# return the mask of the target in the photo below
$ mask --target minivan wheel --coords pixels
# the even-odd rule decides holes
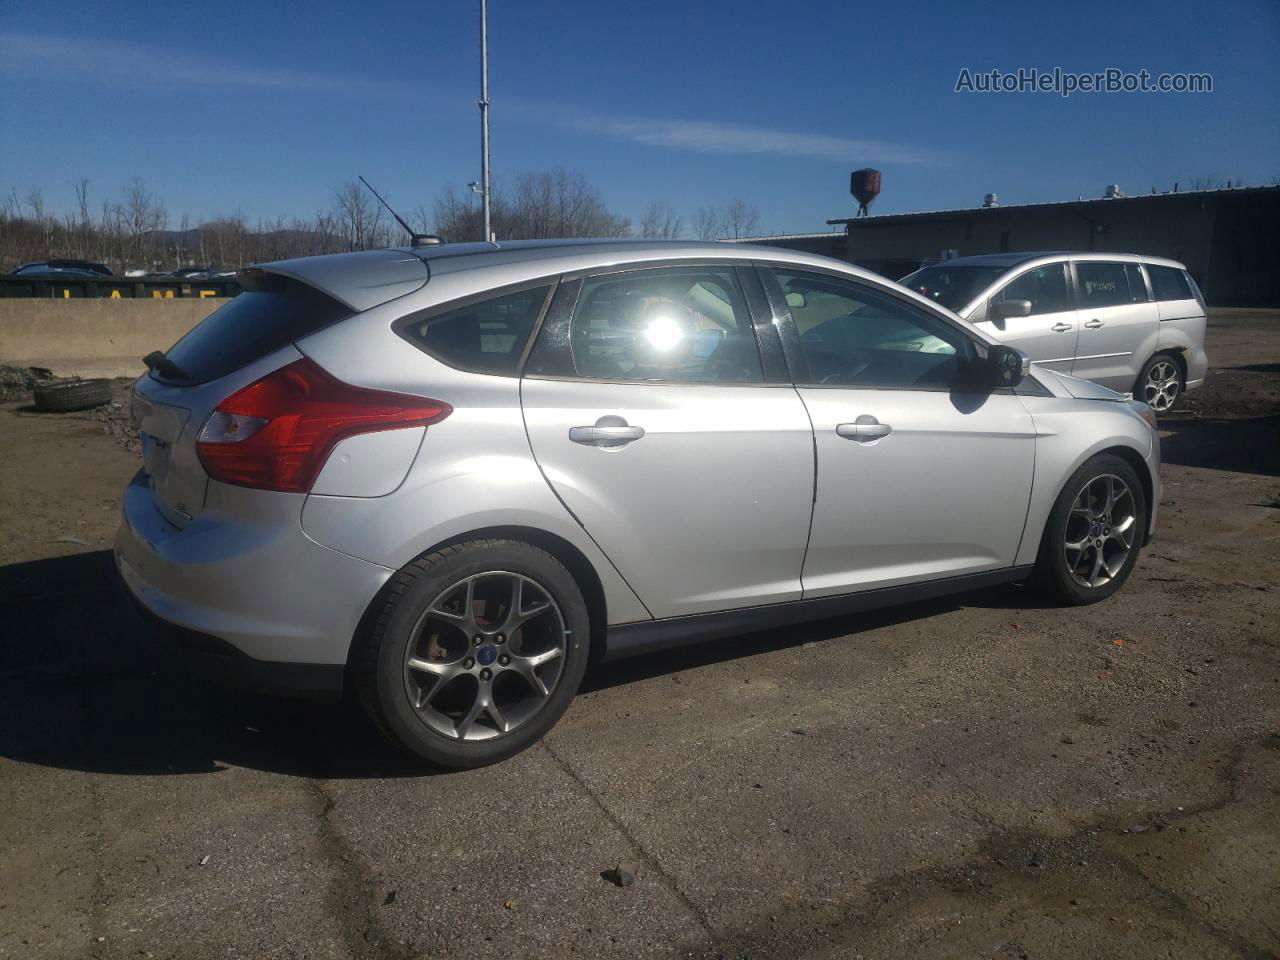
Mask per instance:
[[[477,540],[450,546],[416,560],[393,577],[371,631],[354,652],[352,667],[357,694],[376,723],[399,745],[432,764],[455,769],[476,767],[500,761],[535,743],[556,723],[576,693],[587,664],[590,623],[583,594],[565,566],[544,550],[520,541]]]
[[[1181,397],[1185,384],[1181,365],[1172,354],[1162,353],[1154,356],[1145,364],[1139,376],[1135,391],[1136,396],[1159,413],[1169,412]]]
[[[1078,605],[1100,601],[1114,594],[1129,576],[1137,560],[1145,536],[1148,513],[1144,490],[1134,469],[1120,456],[1105,454],[1094,457],[1077,469],[1059,494],[1044,530],[1033,580],[1048,597],[1059,602]]]

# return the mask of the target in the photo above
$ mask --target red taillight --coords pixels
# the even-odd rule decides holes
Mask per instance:
[[[197,455],[210,477],[228,484],[287,492],[307,492],[335,444],[357,434],[438,423],[453,410],[440,401],[353,386],[336,379],[305,357],[241,389],[222,401],[204,424],[197,438]]]

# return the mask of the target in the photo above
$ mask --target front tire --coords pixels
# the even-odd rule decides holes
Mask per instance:
[[[542,738],[566,710],[580,684],[588,659],[590,621],[582,592],[564,565],[544,550],[517,540],[476,540],[447,547],[415,560],[391,579],[369,635],[361,640],[353,659],[353,679],[360,700],[377,725],[395,742],[416,756],[438,766],[455,769],[479,767],[508,758]]]
[[[1108,598],[1124,584],[1136,564],[1146,532],[1149,513],[1143,487],[1134,468],[1120,456],[1105,454],[1093,457],[1075,471],[1059,495],[1046,524],[1032,580],[1050,600],[1073,605],[1091,604]]]
[[[1185,389],[1185,377],[1181,363],[1176,357],[1168,353],[1158,353],[1146,362],[1140,373],[1135,386],[1134,393],[1136,397],[1151,406],[1157,413],[1162,414],[1172,411],[1181,398]]]

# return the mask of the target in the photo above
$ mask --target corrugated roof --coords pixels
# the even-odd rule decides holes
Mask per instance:
[[[843,234],[837,231],[828,231],[819,233],[808,233],[788,234],[738,238],[737,239],[723,238],[720,242],[768,243],[772,241],[787,240],[827,239],[843,239]],[[827,221],[832,224],[837,221]]]
[[[1020,204],[1002,204],[991,207],[984,206],[886,214],[872,216],[831,219],[826,221],[829,225],[871,222],[907,218],[980,213],[988,211],[1074,206],[1093,204],[1122,204],[1140,201],[1153,201],[1165,198],[1247,194],[1280,190],[1280,185],[1258,186],[1248,187],[1218,188],[1201,190],[1167,191],[1155,194],[1137,194],[1113,198],[1099,197],[1060,201],[1048,201]]]

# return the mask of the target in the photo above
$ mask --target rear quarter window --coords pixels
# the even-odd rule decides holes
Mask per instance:
[[[448,365],[467,371],[503,375],[515,375],[527,344],[553,285],[547,284],[472,301],[456,307],[407,318],[397,322],[396,329],[402,337]]]
[[[186,384],[204,383],[229,374],[292,342],[353,315],[350,307],[299,281],[271,274],[259,274],[245,280],[251,287],[211,314],[166,352],[166,357],[186,375],[175,382]],[[172,377],[157,377],[173,383]]]
[[[1146,268],[1150,278],[1156,300],[1164,301],[1175,300],[1194,299],[1194,294],[1184,271],[1176,268],[1148,264]]]

